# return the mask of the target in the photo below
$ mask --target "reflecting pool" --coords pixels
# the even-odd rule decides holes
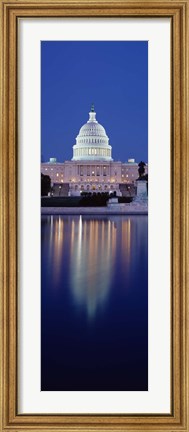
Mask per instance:
[[[41,221],[41,390],[58,391],[64,390],[137,391],[148,390],[148,216],[69,216],[42,216]]]

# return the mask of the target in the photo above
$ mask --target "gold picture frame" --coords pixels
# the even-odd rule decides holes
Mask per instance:
[[[24,431],[80,431],[157,431],[166,430],[170,432],[177,431],[189,431],[189,399],[188,326],[189,307],[187,290],[189,261],[188,223],[189,209],[189,191],[188,174],[189,170],[188,147],[188,117],[189,109],[188,86],[189,67],[188,62],[189,57],[188,53],[189,5],[187,0],[146,1],[138,0],[39,0],[1,0],[1,134],[2,141],[1,150],[1,190],[0,194],[1,204],[1,294],[1,338],[0,342],[1,374],[1,431],[19,432]],[[17,415],[17,369],[18,365],[17,352],[17,323],[18,319],[17,300],[18,287],[17,282],[17,123],[17,24],[20,17],[158,17],[170,17],[172,24],[172,33],[171,50],[172,54],[171,91],[171,135],[172,139],[171,150],[171,257],[171,370],[172,374],[171,393],[171,414],[167,415],[113,415],[52,415]]]

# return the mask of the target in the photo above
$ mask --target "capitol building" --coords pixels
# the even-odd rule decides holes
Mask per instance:
[[[76,139],[76,143],[73,146],[73,156],[71,161],[57,162],[56,157],[51,157],[49,162],[41,163],[41,172],[51,178],[51,184],[53,188],[54,195],[65,196],[77,196],[84,192],[112,192],[116,191],[117,195],[128,195],[134,193],[136,179],[138,178],[138,164],[134,159],[130,159],[126,162],[114,161],[112,157],[112,148],[109,142],[109,138],[106,133],[105,128],[96,120],[96,114],[93,104],[89,113],[89,120],[82,126]],[[149,171],[146,163],[146,173]]]

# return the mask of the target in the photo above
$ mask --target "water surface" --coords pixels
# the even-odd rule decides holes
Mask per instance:
[[[148,389],[148,216],[42,216],[41,241],[41,362],[41,390],[70,390],[74,391],[81,390],[143,391]]]

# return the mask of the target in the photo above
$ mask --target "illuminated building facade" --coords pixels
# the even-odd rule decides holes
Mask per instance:
[[[111,192],[116,191],[117,195],[121,195],[130,185],[134,185],[135,181],[138,177],[138,165],[134,159],[129,159],[128,162],[114,161],[112,158],[112,148],[109,143],[109,139],[103,126],[98,123],[94,109],[94,105],[92,105],[87,123],[82,126],[76,139],[76,143],[73,147],[73,157],[71,161],[66,161],[62,163],[57,162],[55,158],[50,158],[50,161],[41,164],[41,172],[50,176],[52,185],[56,194],[63,195],[80,195],[82,191],[91,192]],[[146,172],[147,174],[147,165]]]

